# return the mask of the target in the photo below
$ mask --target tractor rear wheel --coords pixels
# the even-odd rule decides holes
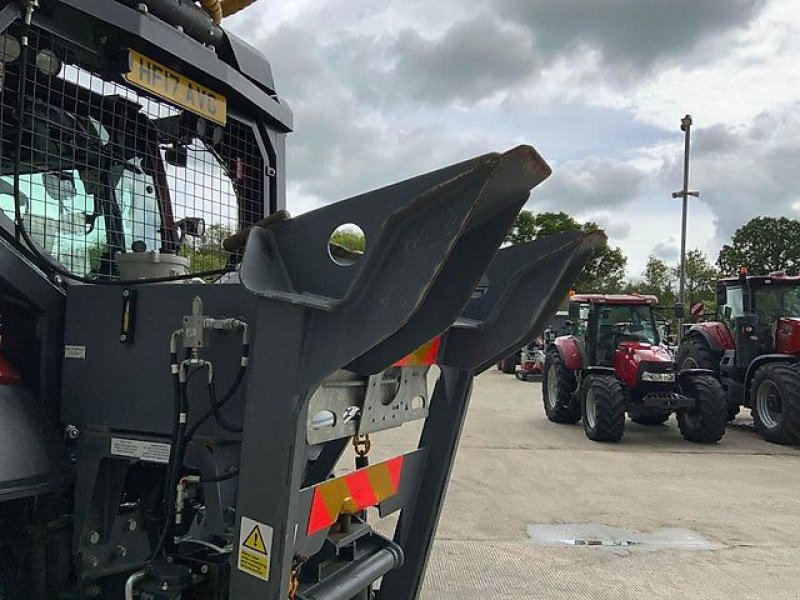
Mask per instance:
[[[724,436],[725,432],[728,410],[724,391],[718,380],[710,375],[686,375],[681,382],[681,390],[683,394],[695,400],[695,408],[679,410],[677,414],[678,425],[682,436],[688,441],[707,444],[716,443]]]
[[[663,424],[669,419],[671,412],[658,409],[639,407],[634,407],[629,410],[629,416],[633,422],[641,425],[650,426],[655,426]]]
[[[601,442],[617,442],[623,437],[627,399],[623,386],[613,375],[589,375],[582,385],[581,402],[581,414],[585,433],[590,440]]]
[[[719,374],[719,360],[711,349],[706,339],[700,337],[695,334],[683,341],[678,349],[675,359],[679,369],[710,369],[717,377]]]
[[[542,381],[542,392],[545,414],[550,421],[558,423],[576,423],[581,417],[580,405],[575,397],[576,383],[575,373],[566,367],[557,349],[553,348],[546,353]]]
[[[711,370],[718,379],[720,362],[718,357],[711,349],[705,338],[695,335],[684,340],[677,351],[676,358],[676,362],[681,370],[698,368]],[[727,405],[727,421],[734,420],[740,411],[740,407],[738,402],[734,402]]]
[[[800,369],[797,365],[781,363],[783,364],[769,364],[760,368],[756,373],[751,386],[751,410],[756,431],[767,441],[778,444],[789,445],[800,443]]]

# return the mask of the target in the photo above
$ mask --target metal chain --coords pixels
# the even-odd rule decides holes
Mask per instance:
[[[371,443],[369,435],[365,434],[366,435],[359,435],[353,436],[352,442],[355,450],[356,455],[360,457],[365,457],[369,454],[371,447]]]
[[[289,600],[295,600],[296,596],[299,587],[298,574],[298,567],[292,569],[290,579],[288,591],[288,596]]]

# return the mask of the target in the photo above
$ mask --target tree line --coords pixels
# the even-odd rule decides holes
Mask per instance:
[[[736,276],[741,267],[745,267],[753,274],[766,274],[776,271],[783,271],[793,276],[800,272],[800,221],[786,218],[758,217],[751,220],[736,231],[730,243],[722,247],[715,263],[711,263],[708,257],[699,249],[690,250],[686,256],[686,296],[688,305],[703,301],[708,310],[715,305],[715,283],[718,278]],[[678,300],[679,265],[672,265],[653,255],[649,257],[645,268],[638,279],[633,281],[626,278],[627,258],[620,248],[609,246],[607,242],[595,250],[573,287],[578,292],[655,294],[663,307],[672,305]],[[522,210],[505,241],[511,244],[527,242],[550,234],[567,231],[591,231],[599,229],[592,221],[581,223],[565,213],[533,213]]]
[[[722,247],[715,263],[711,263],[708,257],[698,249],[689,250],[686,257],[686,281],[687,301],[689,305],[702,300],[708,308],[713,307],[715,300],[715,283],[718,278],[736,275],[741,267],[747,267],[752,274],[764,274],[781,270],[793,275],[800,273],[800,221],[786,218],[758,217],[751,220],[736,231],[730,243]],[[658,295],[662,307],[676,303],[678,292],[679,267],[652,255],[648,259],[645,269],[635,281],[626,277],[627,258],[621,249],[605,242],[593,251],[586,266],[575,281],[573,289],[580,293],[640,293]],[[592,221],[580,222],[564,212],[533,213],[529,211],[521,211],[506,237],[506,244],[519,244],[557,233],[572,231],[592,232],[600,228]],[[181,254],[190,258],[193,270],[204,270],[220,268],[225,264],[226,254],[222,249],[222,241],[233,232],[221,225],[209,225],[204,237],[185,247]],[[354,231],[337,231],[330,241],[353,251],[363,251],[365,244],[364,236]]]

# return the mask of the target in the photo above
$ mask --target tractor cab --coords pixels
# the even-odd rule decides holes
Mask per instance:
[[[749,360],[760,354],[776,352],[787,354],[800,354],[800,276],[788,276],[782,272],[773,273],[767,276],[749,276],[744,271],[740,277],[720,280],[717,285],[717,295],[718,301],[717,320],[726,324],[733,332],[743,328],[743,333],[754,333],[756,339],[749,339],[749,351],[755,353]],[[752,332],[747,331],[748,326],[752,328]]]
[[[613,367],[616,353],[625,342],[625,348],[631,348],[637,345],[650,347],[660,345],[661,337],[657,326],[653,307],[658,301],[655,296],[585,294],[572,296],[570,303],[570,314],[574,316],[573,334],[584,342],[588,361],[593,365]]]

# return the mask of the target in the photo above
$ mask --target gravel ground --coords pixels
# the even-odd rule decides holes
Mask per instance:
[[[590,442],[579,425],[555,425],[544,418],[540,383],[524,383],[493,369],[476,379],[472,401],[430,563],[422,598],[429,600],[605,598],[624,599],[731,599],[800,600],[800,449],[767,444],[753,432],[747,411],[731,424],[720,444],[709,446],[692,445],[681,438],[674,417],[663,426],[643,427],[628,421],[623,442],[609,445]],[[420,430],[416,423],[376,436],[377,457],[409,449]],[[567,544],[541,539],[555,531]]]

